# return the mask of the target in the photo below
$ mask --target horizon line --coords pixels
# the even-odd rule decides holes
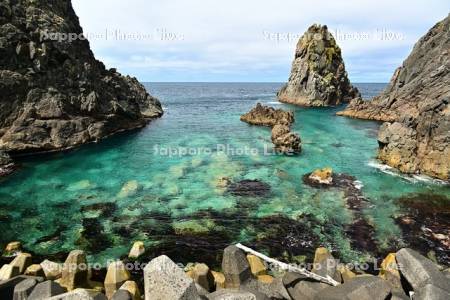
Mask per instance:
[[[267,81],[141,81],[141,83],[271,83],[284,84],[288,82]],[[352,84],[387,84],[390,82],[355,82]]]

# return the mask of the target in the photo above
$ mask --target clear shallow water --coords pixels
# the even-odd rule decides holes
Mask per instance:
[[[372,251],[351,246],[351,237],[345,234],[344,228],[352,222],[352,213],[346,208],[343,193],[336,189],[320,190],[303,185],[302,176],[315,169],[330,166],[336,171],[353,175],[363,184],[362,192],[371,204],[363,213],[374,229],[374,234],[380,250],[396,248],[403,243],[400,230],[393,219],[400,211],[397,201],[399,197],[417,194],[437,194],[450,196],[450,187],[423,181],[412,181],[376,169],[376,136],[379,123],[334,116],[340,108],[305,109],[278,103],[275,95],[281,84],[159,83],[148,85],[149,91],[163,101],[165,116],[142,130],[117,136],[97,144],[87,145],[70,152],[22,159],[20,171],[0,182],[0,243],[21,239],[28,249],[43,255],[65,252],[78,248],[87,250],[91,261],[101,262],[127,253],[134,240],[144,240],[151,255],[164,252],[181,261],[214,261],[220,249],[233,242],[241,241],[279,257],[310,254],[317,245],[325,245],[335,249],[344,260],[367,257]],[[245,124],[239,120],[240,115],[251,109],[258,102],[296,111],[293,130],[300,133],[303,143],[303,154],[295,157],[265,155],[264,151],[271,148],[269,129]],[[271,185],[271,194],[266,198],[236,197],[225,192],[217,183],[223,176],[238,181],[244,179],[258,179]],[[365,99],[374,96],[383,88],[384,84],[359,84]],[[197,155],[167,156],[164,151],[180,149],[196,150]],[[237,153],[238,149],[256,149],[252,155]],[[228,145],[228,151],[217,151],[217,145]]]

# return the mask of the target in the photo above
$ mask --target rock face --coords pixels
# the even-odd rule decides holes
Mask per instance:
[[[0,151],[0,177],[8,175],[14,171],[15,167],[13,160],[10,157],[6,152],[2,151]]]
[[[278,92],[279,101],[304,106],[334,106],[351,100],[360,96],[358,90],[350,84],[341,53],[341,50],[333,37],[328,30],[326,26],[312,25],[300,39],[297,46],[290,76],[288,83]]]
[[[450,15],[447,18],[437,24],[424,36],[417,42],[409,56],[395,72],[387,88],[378,96],[371,101],[355,100],[339,115],[391,122],[383,125],[380,130],[379,137],[379,158],[384,162],[407,173],[422,173],[446,180],[450,179],[450,104]]]
[[[121,76],[115,69],[106,70],[104,64],[95,59],[87,40],[81,37],[82,28],[69,0],[53,1],[34,0],[16,1],[8,1],[1,2],[0,32],[0,148],[12,153],[23,153],[60,150],[101,139],[119,131],[143,127],[152,119],[163,115],[159,101],[148,94],[143,86],[134,78]]]
[[[257,102],[257,106],[247,113],[241,116],[240,120],[247,123],[254,125],[258,125],[272,127],[278,124],[289,126],[294,122],[294,116],[293,112],[288,112],[281,109],[275,109],[269,106],[264,106]]]

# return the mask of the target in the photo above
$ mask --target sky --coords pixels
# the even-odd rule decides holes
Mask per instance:
[[[394,71],[408,55],[416,41],[436,23],[446,17],[450,11],[450,1],[446,0],[376,0],[307,1],[301,0],[229,0],[225,1],[209,0],[73,0],[73,6],[80,19],[84,34],[89,40],[95,56],[109,68],[116,67],[120,73],[137,77],[141,82],[284,82],[288,79],[297,41],[310,25],[316,23],[328,26],[341,48],[347,71],[352,82],[388,82]]]

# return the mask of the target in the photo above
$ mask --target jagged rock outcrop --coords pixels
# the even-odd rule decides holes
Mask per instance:
[[[302,148],[301,145],[301,139],[299,135],[295,133],[291,132],[289,126],[277,124],[272,129],[271,139],[276,151],[286,154],[295,154],[300,153]]]
[[[450,16],[438,23],[424,36],[417,42],[412,51],[401,67],[396,70],[388,86],[381,95],[377,96],[371,101],[355,100],[339,115],[392,122],[384,124],[380,129],[378,138],[380,146],[378,157],[384,162],[407,173],[422,173],[446,180],[450,180],[450,37]]]
[[[285,111],[281,109],[276,109],[272,107],[268,106],[264,106],[260,103],[257,103],[256,107],[240,117],[241,121],[254,125],[258,125],[272,127],[278,124],[289,126],[294,122],[294,116],[293,112],[289,111]]]
[[[67,149],[81,144],[98,140],[120,131],[143,127],[152,119],[163,115],[159,101],[148,94],[143,86],[135,78],[121,76],[115,69],[106,70],[104,64],[95,59],[87,40],[82,37],[82,28],[69,0],[21,0],[5,0],[0,3],[0,90],[0,148],[11,153],[23,153]]]
[[[291,132],[290,127],[294,120],[294,116],[293,112],[288,112],[281,109],[275,109],[272,107],[264,106],[259,103],[257,103],[256,107],[249,112],[241,116],[241,121],[254,125],[259,125],[272,127],[271,139],[274,146],[275,152],[283,154],[297,154],[301,152],[301,139],[298,134]]]
[[[341,53],[341,50],[326,26],[312,25],[298,42],[293,63],[290,77],[288,82],[278,93],[279,101],[304,106],[335,106],[361,96],[358,90],[350,84]]]
[[[0,151],[0,177],[5,176],[13,172],[15,168],[15,165],[13,161],[8,154],[2,151]]]

